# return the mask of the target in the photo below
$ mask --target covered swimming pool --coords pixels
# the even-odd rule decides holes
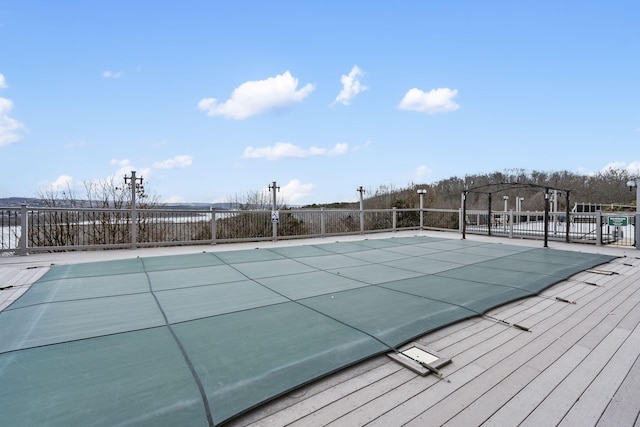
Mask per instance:
[[[218,425],[264,402],[328,374],[378,354],[385,353],[417,337],[441,327],[483,313],[507,302],[533,295],[578,272],[612,260],[612,256],[462,240],[418,236],[396,238],[131,259],[54,267],[0,315],[0,425]]]

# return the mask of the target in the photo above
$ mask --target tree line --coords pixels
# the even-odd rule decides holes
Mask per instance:
[[[567,171],[550,172],[536,171],[527,171],[523,169],[508,169],[502,172],[467,175],[463,178],[455,176],[429,184],[418,184],[412,183],[402,189],[389,185],[382,185],[374,190],[367,190],[364,205],[365,209],[400,208],[415,208],[419,206],[419,198],[418,189],[424,189],[424,207],[438,209],[458,209],[461,205],[461,196],[464,190],[492,184],[507,183],[529,184],[531,188],[505,188],[492,198],[492,209],[500,210],[504,208],[503,196],[508,196],[510,200],[509,209],[515,209],[515,197],[523,197],[522,210],[540,211],[544,210],[544,187],[564,190],[558,199],[561,210],[565,210],[566,190],[570,195],[570,205],[584,203],[632,206],[636,206],[636,191],[630,191],[626,182],[637,178],[626,170],[610,168],[595,174],[583,175]],[[468,193],[467,206],[472,209],[487,209],[487,197],[480,193]],[[355,208],[359,203],[334,203],[321,206],[340,208]],[[307,207],[315,207],[320,205],[311,205]]]

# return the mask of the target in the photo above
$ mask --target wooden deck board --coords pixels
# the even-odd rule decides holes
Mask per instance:
[[[409,398],[428,388],[440,380],[434,376],[427,376],[425,377],[417,376],[394,389],[388,391],[363,405],[359,405],[347,414],[329,425],[336,426],[340,425],[349,426],[358,426],[365,425],[371,422],[397,406]]]
[[[564,378],[567,372],[575,366],[576,361],[583,360],[589,353],[588,349],[581,347],[571,347],[552,365],[542,373],[531,379],[525,388],[519,388],[519,392],[513,397],[514,390],[506,387],[506,384],[500,384],[497,389],[504,390],[506,395],[504,402],[508,402],[497,411],[493,412],[487,421],[483,426],[492,426],[499,427],[507,425],[517,425],[525,419],[546,397],[551,389],[557,384],[558,378]]]
[[[255,417],[248,425],[260,425],[274,426],[289,425],[334,403],[356,392],[390,376],[394,373],[401,372],[406,375],[407,370],[396,364],[386,363],[386,359],[385,362],[357,376],[336,382],[332,386],[313,394],[307,395],[307,397],[288,406],[286,411],[280,411]],[[232,421],[230,425],[237,424]],[[240,425],[247,425],[244,422]]]
[[[640,330],[636,329],[624,342],[606,364],[597,376],[591,383],[563,419],[561,425],[571,426],[574,425],[593,425],[597,423],[619,386],[625,378],[629,371],[629,366],[625,363],[640,347]]]
[[[460,388],[464,387],[473,379],[479,376],[485,369],[477,365],[471,363],[466,365],[452,374],[447,376],[451,383],[440,381],[435,382],[432,386],[406,400],[397,406],[391,411],[386,412],[367,425],[379,427],[395,426],[404,425],[409,422],[418,414],[424,412],[424,409],[432,406],[443,400],[448,400],[451,394]],[[425,425],[438,425],[436,424],[422,424]]]
[[[343,397],[330,406],[326,406],[303,417],[290,425],[296,427],[314,425],[328,425],[331,423],[342,424],[341,417],[351,412],[356,405],[365,404],[373,400],[378,396],[381,389],[389,390],[393,390],[406,382],[419,376],[411,371],[403,368],[392,375],[387,376],[356,391]]]
[[[520,425],[525,426],[558,425],[596,375],[600,372],[603,363],[610,358],[629,335],[628,331],[616,330],[610,334],[595,348],[581,362],[545,399]]]
[[[9,267],[0,268],[0,311],[4,310],[14,301],[27,291],[31,284],[44,275],[48,270],[48,268],[22,268],[13,266]]]
[[[596,425],[600,427],[609,427],[630,426],[638,423],[640,416],[640,357],[637,357],[634,364],[610,401],[607,407],[601,416]],[[637,356],[637,348],[635,353]]]
[[[361,363],[351,368],[340,371],[322,379],[304,386],[299,389],[244,415],[240,419],[232,420],[226,425],[231,426],[245,426],[249,425],[272,426],[287,425],[306,415],[331,403],[339,398],[371,383],[385,376],[403,369],[398,364],[389,364],[387,356],[379,356]],[[335,392],[339,389],[339,393]]]

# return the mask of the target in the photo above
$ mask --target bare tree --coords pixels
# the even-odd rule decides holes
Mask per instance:
[[[34,246],[55,246],[59,247],[85,245],[124,244],[131,242],[131,213],[132,195],[130,187],[110,177],[104,180],[83,181],[84,197],[77,197],[75,188],[68,185],[66,189],[43,189],[37,195],[47,208],[60,208],[55,210],[45,210],[35,213],[31,221],[33,225],[29,229],[29,239]],[[139,201],[136,208],[142,210],[159,207],[158,196],[147,197],[142,188],[137,188],[136,196]],[[139,241],[146,241],[150,232],[149,217],[139,214],[137,222]],[[87,207],[92,210],[82,210]]]

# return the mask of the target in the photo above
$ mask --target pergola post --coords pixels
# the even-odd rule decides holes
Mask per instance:
[[[492,193],[487,193],[488,197],[488,235],[491,236],[491,222],[492,212],[491,208],[492,200]]]
[[[565,240],[568,244],[570,241],[570,191],[566,189],[566,231]]]
[[[462,240],[466,239],[466,208],[467,190],[464,190],[462,194],[462,218],[460,219],[462,223]]]
[[[548,247],[548,240],[549,218],[549,188],[545,188],[545,192],[544,197],[545,201],[544,210],[544,248]]]

